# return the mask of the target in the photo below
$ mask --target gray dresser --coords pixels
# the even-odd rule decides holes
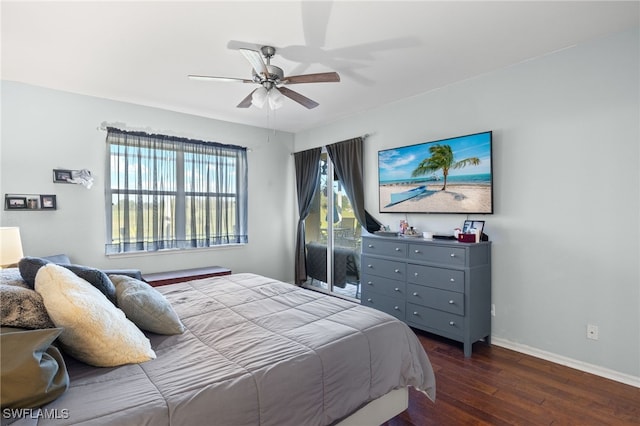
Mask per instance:
[[[471,356],[473,342],[484,338],[489,343],[491,328],[491,242],[463,243],[447,240],[426,240],[418,238],[363,236],[361,266],[362,270],[361,281],[362,290],[361,303],[388,313],[405,322],[412,327],[463,342],[465,358]]]

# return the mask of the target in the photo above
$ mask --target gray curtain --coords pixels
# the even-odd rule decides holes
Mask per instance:
[[[307,279],[305,248],[305,225],[304,221],[308,215],[316,191],[319,186],[321,148],[316,148],[305,151],[294,153],[299,217],[297,229],[295,259],[295,283],[299,285]]]
[[[334,166],[335,173],[342,184],[354,210],[354,213],[359,222],[371,233],[381,229],[381,223],[374,218],[365,210],[364,195],[363,168],[363,137],[358,137],[353,139],[348,140],[329,145],[326,148],[329,156]]]

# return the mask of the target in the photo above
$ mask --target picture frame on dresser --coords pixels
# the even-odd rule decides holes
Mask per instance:
[[[475,229],[480,231],[480,235],[482,235],[485,223],[485,221],[473,220],[465,220],[465,221],[463,225],[462,233],[473,233],[474,228]]]

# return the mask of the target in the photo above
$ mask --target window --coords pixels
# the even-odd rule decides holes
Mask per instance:
[[[108,157],[107,174],[111,178],[106,184],[107,243],[105,253],[146,252],[168,249],[187,249],[232,244],[247,243],[247,172],[246,149],[241,147],[160,135],[152,135],[140,132],[130,132],[109,128],[107,135]]]

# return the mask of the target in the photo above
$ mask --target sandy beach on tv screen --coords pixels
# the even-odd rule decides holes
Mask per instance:
[[[399,203],[389,207],[385,207],[390,203],[392,193],[397,193],[409,190],[420,186],[414,184],[410,185],[396,184],[380,186],[380,212],[446,212],[467,213],[491,212],[491,190],[490,185],[474,184],[447,184],[446,190],[442,191],[442,182],[427,185],[426,192],[416,197]]]

